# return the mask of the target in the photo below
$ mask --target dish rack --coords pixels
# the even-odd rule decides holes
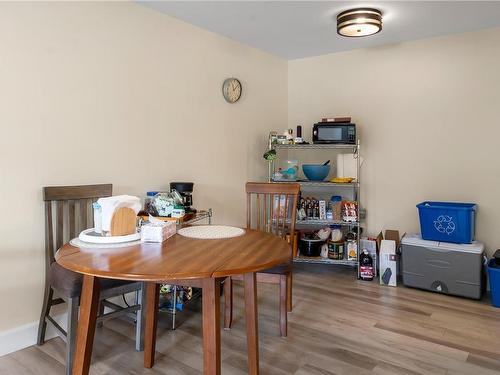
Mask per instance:
[[[179,293],[183,286],[173,284],[171,293],[172,293],[170,300],[172,305],[168,307],[166,306],[160,308],[160,311],[170,314],[172,318],[171,323],[171,329],[174,330],[177,328],[177,316],[178,312],[176,306],[178,302],[179,298]],[[196,223],[202,221],[206,221],[209,226],[212,222],[212,209],[210,208],[206,210],[200,210],[191,216],[183,218],[177,220],[178,227],[180,227]],[[190,300],[184,302],[184,305],[190,304],[194,301],[198,300],[201,296],[201,290],[193,287],[193,294]]]

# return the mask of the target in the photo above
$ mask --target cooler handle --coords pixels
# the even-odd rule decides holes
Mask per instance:
[[[427,263],[432,266],[439,268],[449,268],[451,267],[451,263],[446,261],[440,260],[428,260]]]

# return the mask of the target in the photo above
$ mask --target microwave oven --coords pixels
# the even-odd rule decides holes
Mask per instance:
[[[352,123],[340,123],[324,122],[320,122],[313,125],[313,143],[318,144],[356,144],[356,125]]]

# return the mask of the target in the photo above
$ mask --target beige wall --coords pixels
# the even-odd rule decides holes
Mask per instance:
[[[491,250],[500,246],[498,226],[500,173],[495,150],[499,146],[500,90],[499,59],[500,29],[490,30],[291,61],[287,62],[131,3],[46,3],[28,4],[0,3],[0,13],[0,200],[4,214],[0,222],[0,298],[3,302],[0,314],[0,332],[36,320],[40,311],[43,281],[43,209],[40,187],[47,185],[113,182],[116,193],[143,195],[147,189],[165,189],[171,180],[192,180],[196,182],[194,198],[197,206],[214,208],[216,222],[242,223],[244,208],[243,183],[250,179],[264,179],[266,168],[261,159],[268,129],[281,130],[298,124],[309,126],[324,115],[352,115],[359,126],[365,162],[363,170],[363,202],[368,211],[368,231],[374,234],[383,227],[411,231],[419,229],[415,204],[425,199],[476,201],[480,206],[477,235]],[[227,76],[237,76],[243,83],[243,98],[235,105],[225,103],[219,90],[222,82]]]
[[[170,180],[188,180],[195,182],[194,199],[197,207],[213,207],[216,222],[243,224],[245,206],[243,187],[246,180],[263,178],[266,168],[261,157],[269,129],[286,127],[287,89],[286,61],[215,35],[133,3],[0,3],[0,176],[0,198],[3,215],[0,221],[0,331],[38,320],[41,305],[44,275],[42,186],[63,184],[114,183],[115,192],[142,195],[149,189],[167,189]],[[239,77],[243,84],[243,97],[237,104],[226,104],[221,95],[221,81],[230,76]]]
[[[500,247],[499,215],[500,211],[500,172],[498,152],[500,143],[500,28],[483,31],[404,43],[382,47],[296,60],[289,62],[288,101],[290,127],[300,124],[309,126],[325,115],[351,115],[359,128],[364,156],[362,202],[368,211],[368,231],[374,235],[382,228],[396,228],[402,231],[418,231],[417,204],[425,199],[478,202],[477,238],[486,243],[490,252]]]

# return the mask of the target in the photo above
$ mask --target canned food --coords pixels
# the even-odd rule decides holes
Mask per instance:
[[[328,241],[328,257],[331,259],[340,260],[344,259],[344,242],[338,242]]]

